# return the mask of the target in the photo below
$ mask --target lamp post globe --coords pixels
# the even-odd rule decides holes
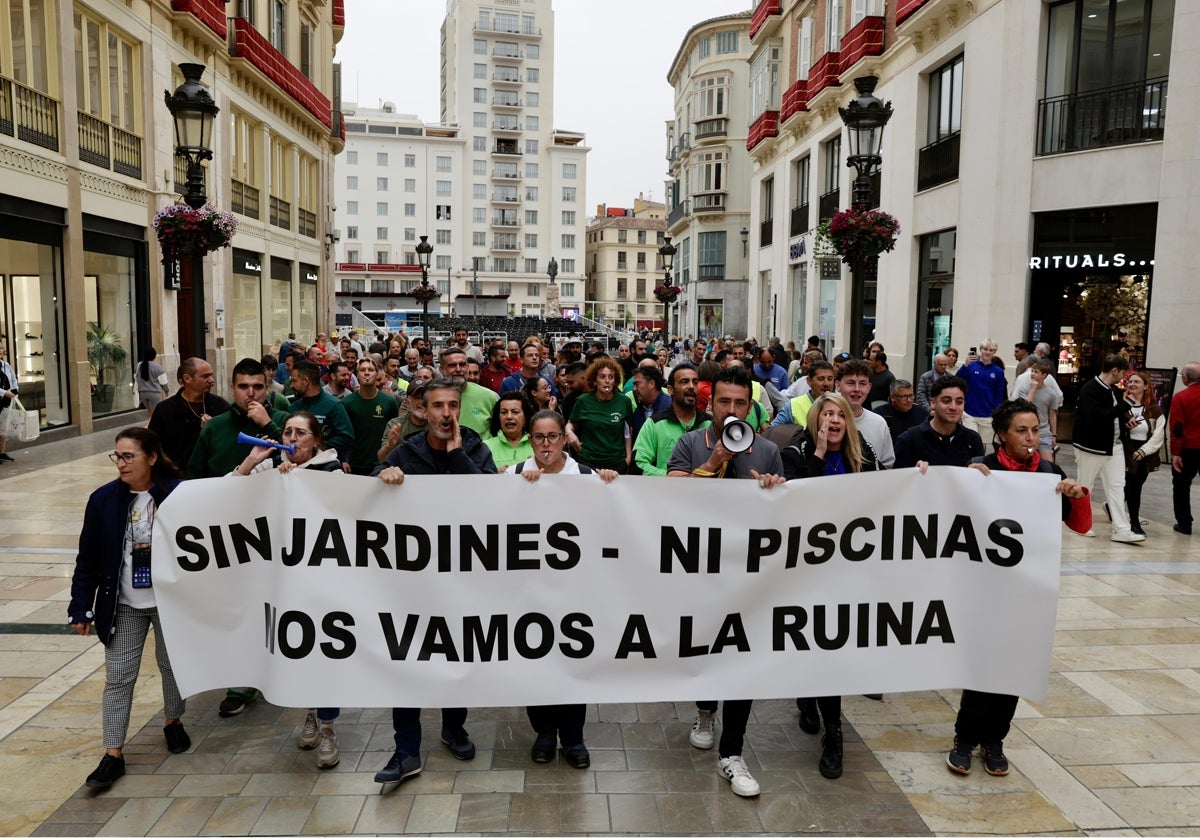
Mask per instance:
[[[422,278],[421,283],[423,291],[427,292],[429,287],[428,274],[433,247],[428,241],[428,235],[421,235],[418,244],[415,249],[420,267]],[[428,303],[429,299],[427,294],[422,294],[422,336],[428,344]]]
[[[676,246],[672,244],[670,236],[664,236],[664,243],[658,250],[662,262],[664,273],[664,286],[670,287],[672,278],[673,261],[677,250]],[[669,349],[673,349],[673,344],[670,327],[670,304],[664,301],[664,337]]]
[[[211,139],[213,123],[220,110],[209,91],[200,80],[206,65],[191,63],[178,65],[185,78],[183,83],[172,93],[164,90],[165,103],[173,119],[176,142],[175,155],[187,161],[187,181],[183,198],[186,204],[194,209],[199,209],[208,201],[205,192],[202,161],[212,159]]]

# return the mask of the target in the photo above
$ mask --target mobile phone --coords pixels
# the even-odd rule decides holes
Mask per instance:
[[[977,355],[977,347],[969,347],[969,351],[970,355]]]
[[[132,586],[135,589],[151,588],[151,547],[147,545],[133,548],[131,554]]]

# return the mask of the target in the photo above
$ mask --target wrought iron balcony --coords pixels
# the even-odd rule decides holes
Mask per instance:
[[[792,208],[790,218],[789,235],[794,237],[803,234],[809,230],[809,213],[810,205],[806,203]]]
[[[919,153],[917,190],[924,190],[958,179],[961,132],[956,132],[949,136],[938,140],[921,149]]]
[[[81,110],[78,114],[79,152],[80,160],[140,180],[142,176],[142,139]]]
[[[275,196],[270,196],[270,224],[290,231],[292,222],[291,217],[291,203]]]
[[[57,101],[18,82],[4,77],[0,77],[0,132],[53,151],[59,152],[59,122]]]
[[[260,194],[259,189],[237,180],[231,180],[231,211],[255,219],[261,219]]]
[[[671,228],[681,220],[690,215],[690,201],[686,199],[675,206],[668,215],[668,228]]]
[[[833,189],[819,197],[818,208],[818,213],[819,219],[830,219],[839,211],[840,197],[840,193],[839,189]]]
[[[1039,100],[1038,111],[1039,155],[1045,155],[1161,140],[1164,134],[1169,77],[1165,76],[1083,93],[1075,93]]]

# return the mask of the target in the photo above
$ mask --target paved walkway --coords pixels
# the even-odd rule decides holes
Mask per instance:
[[[1200,834],[1200,540],[1171,532],[1168,472],[1153,475],[1148,485],[1149,540],[1138,547],[1066,535],[1053,671],[1045,704],[1021,703],[1006,748],[1014,769],[1007,778],[953,776],[944,768],[958,692],[922,692],[889,696],[886,702],[847,697],[846,775],[834,783],[817,774],[818,739],[800,733],[791,701],[757,702],[748,732],[747,761],[764,789],[756,800],[738,799],[715,773],[715,754],[693,750],[686,741],[694,706],[688,702],[590,706],[587,737],[594,761],[589,771],[529,763],[530,731],[521,709],[472,709],[468,727],[480,750],[474,762],[456,762],[438,742],[436,717],[427,720],[425,773],[383,795],[371,778],[392,749],[387,710],[345,710],[338,729],[343,761],[334,770],[317,772],[314,755],[294,747],[303,713],[258,702],[239,718],[222,720],[215,713],[220,691],[191,698],[185,720],[195,746],[187,755],[169,756],[161,739],[161,694],[151,655],[139,683],[127,750],[130,775],[96,796],[81,785],[101,754],[99,699],[104,679],[101,645],[62,631],[82,508],[90,491],[114,475],[103,453],[111,450],[113,432],[17,451],[17,463],[0,466],[0,773],[6,788],[0,803],[0,835],[494,834],[996,834]],[[997,616],[997,632],[1020,616]]]

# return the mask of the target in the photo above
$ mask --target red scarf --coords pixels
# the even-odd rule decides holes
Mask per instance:
[[[1040,460],[1040,456],[1039,452],[1035,450],[1030,461],[1024,462],[1016,459],[1009,455],[1002,446],[996,450],[997,457],[1001,465],[1005,470],[1012,471],[1026,471],[1031,472],[1038,471]]]

